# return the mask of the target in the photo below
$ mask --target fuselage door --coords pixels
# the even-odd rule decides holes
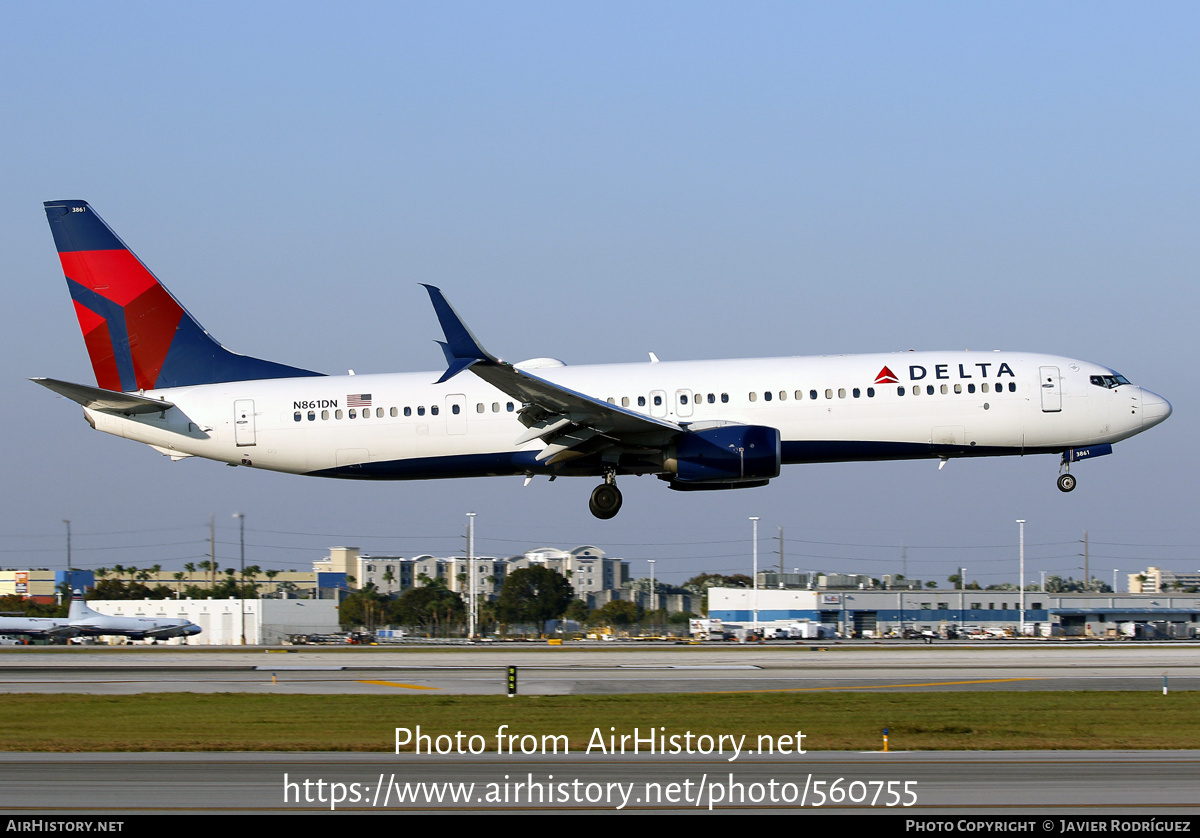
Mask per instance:
[[[447,434],[465,434],[467,430],[466,399],[465,395],[459,394],[453,394],[446,396],[445,406],[446,412]]]
[[[1043,366],[1039,368],[1040,378],[1041,402],[1043,412],[1060,412],[1062,408],[1061,378],[1059,368],[1055,366]]]
[[[676,390],[676,415],[680,417],[690,417],[693,412],[693,395],[692,391],[684,389]]]
[[[234,408],[235,412],[235,443],[237,447],[255,446],[256,442],[254,411],[254,401],[249,399],[235,400]]]
[[[661,390],[653,390],[650,394],[650,415],[656,417],[665,417],[667,412],[667,395],[665,391]]]

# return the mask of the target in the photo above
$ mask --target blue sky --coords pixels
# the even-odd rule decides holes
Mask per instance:
[[[249,561],[268,567],[304,567],[334,543],[405,554],[460,551],[466,511],[477,511],[479,551],[503,556],[535,546],[593,543],[666,580],[749,568],[750,515],[760,516],[764,564],[783,526],[787,568],[893,573],[943,580],[960,564],[983,583],[1015,580],[1016,518],[1027,518],[1028,568],[1081,577],[1083,530],[1090,531],[1092,572],[1104,579],[1152,564],[1185,571],[1200,567],[1193,447],[1198,247],[1198,8],[1186,3],[569,3],[62,3],[10,7],[0,62],[6,172],[0,231],[11,294],[0,336],[10,392],[2,405],[5,475],[0,513],[0,565],[61,565],[67,518],[72,520],[77,564],[179,564],[207,557],[207,519],[215,515],[222,558],[237,557],[234,511],[246,512]],[[728,493],[676,494],[652,478],[625,479],[622,514],[599,523],[585,509],[592,481],[503,479],[363,485],[229,469],[206,461],[171,463],[147,448],[89,431],[77,408],[24,381],[32,375],[92,381],[40,203],[61,198],[87,199],[202,323],[231,349],[329,373],[440,369],[437,324],[418,282],[440,284],[488,348],[508,359],[550,355],[571,363],[782,355],[926,349],[1024,349],[1105,363],[1171,400],[1176,414],[1164,425],[1075,470],[1081,485],[1070,497],[1057,492],[1055,458],[839,465],[788,468],[769,488]]]

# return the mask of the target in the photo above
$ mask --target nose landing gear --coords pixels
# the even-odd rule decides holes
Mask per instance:
[[[1057,480],[1057,485],[1059,490],[1065,493],[1070,492],[1075,489],[1077,482],[1076,478],[1069,473],[1070,464],[1069,451],[1063,454],[1060,466],[1060,474]]]
[[[605,475],[605,482],[594,489],[589,500],[589,509],[595,517],[605,520],[610,519],[616,515],[620,509],[623,501],[621,493],[615,483],[615,475],[611,471]]]

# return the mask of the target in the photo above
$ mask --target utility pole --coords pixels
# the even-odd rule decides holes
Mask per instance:
[[[778,529],[779,551],[779,579],[778,588],[782,589],[785,587],[784,582],[784,565],[783,542],[782,528],[781,525]]]
[[[66,582],[68,590],[68,599],[73,596],[74,590],[72,583],[72,568],[71,545],[71,525],[69,519],[63,519],[63,522],[66,526],[66,565],[67,569],[66,578]]]
[[[1085,529],[1083,542],[1084,546],[1084,589],[1084,593],[1088,593],[1090,586],[1089,554],[1088,535],[1088,531]]]

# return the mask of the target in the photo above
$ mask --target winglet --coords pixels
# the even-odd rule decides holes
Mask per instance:
[[[428,292],[446,339],[438,342],[447,358],[448,368],[437,383],[442,383],[479,362],[498,363],[497,359],[486,351],[445,298],[440,289],[434,286],[421,283]]]

